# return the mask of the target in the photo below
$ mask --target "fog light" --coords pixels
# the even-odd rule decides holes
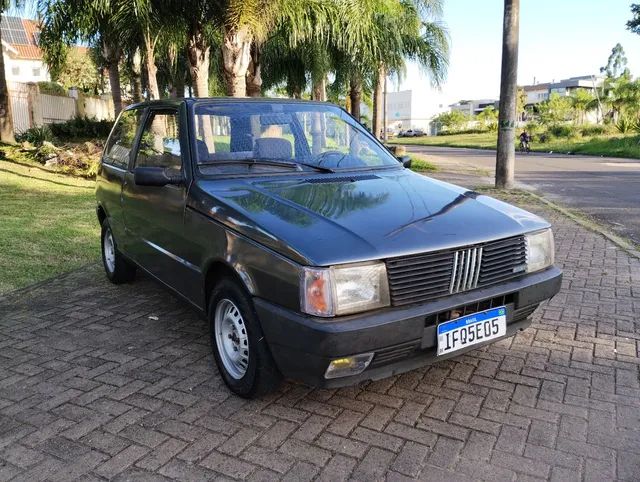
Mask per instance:
[[[360,374],[366,369],[372,360],[374,353],[364,353],[366,354],[361,354],[335,359],[331,361],[326,371],[325,376],[326,379],[336,378]]]

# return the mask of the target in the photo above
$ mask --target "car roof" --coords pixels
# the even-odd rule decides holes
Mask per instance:
[[[152,106],[157,106],[176,107],[183,103],[189,104],[202,103],[258,103],[263,102],[283,104],[307,104],[336,105],[331,103],[319,101],[285,98],[255,97],[187,97],[183,98],[172,98],[153,100],[132,104],[126,107],[126,109],[142,108]]]

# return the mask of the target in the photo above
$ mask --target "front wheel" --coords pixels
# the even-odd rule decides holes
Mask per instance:
[[[227,279],[220,282],[212,292],[208,313],[210,324],[212,350],[222,378],[231,391],[244,398],[254,398],[276,390],[280,384],[281,376],[276,367],[258,322],[257,316],[248,295],[233,281]]]
[[[107,220],[105,219],[102,224],[101,242],[103,266],[108,279],[115,284],[120,284],[132,281],[135,277],[136,268],[118,251],[116,242],[111,229]]]

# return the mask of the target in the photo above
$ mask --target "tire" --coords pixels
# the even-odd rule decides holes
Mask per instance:
[[[108,222],[105,218],[102,224],[101,239],[101,247],[103,266],[107,277],[113,284],[120,284],[130,282],[135,278],[136,269],[134,265],[130,262],[118,251],[116,242]]]
[[[232,392],[244,398],[256,398],[274,391],[279,387],[282,377],[278,370],[272,357],[250,297],[236,282],[226,278],[217,284],[211,294],[208,312],[212,350],[220,373],[225,383]]]

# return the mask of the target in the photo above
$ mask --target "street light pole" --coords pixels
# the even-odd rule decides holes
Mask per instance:
[[[503,38],[500,95],[499,110],[499,124],[496,161],[496,172],[495,187],[501,189],[510,189],[514,186],[515,141],[516,108],[517,102],[517,77],[520,0],[504,0]]]

